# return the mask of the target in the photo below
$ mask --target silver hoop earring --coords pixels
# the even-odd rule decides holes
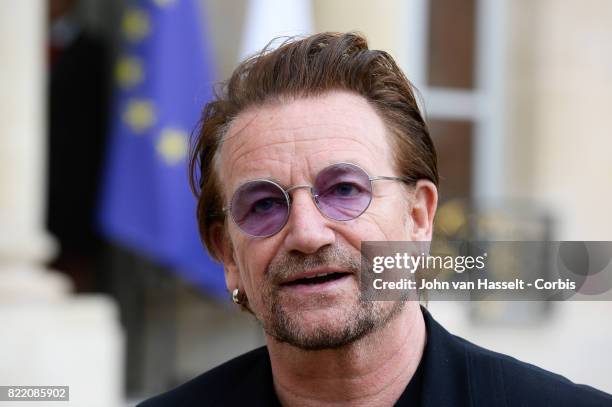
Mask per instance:
[[[237,288],[235,288],[232,292],[232,301],[236,304],[240,305],[239,293],[239,289]]]

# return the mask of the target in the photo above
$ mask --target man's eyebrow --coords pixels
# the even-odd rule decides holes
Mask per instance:
[[[243,185],[249,182],[263,180],[271,181],[279,185],[285,189],[289,186],[285,184],[279,180],[273,177],[269,176],[265,177],[258,177],[246,179],[238,183],[238,188]]]

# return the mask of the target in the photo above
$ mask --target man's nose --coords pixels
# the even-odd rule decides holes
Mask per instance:
[[[335,238],[335,231],[329,226],[332,221],[323,216],[323,215],[316,206],[308,189],[298,189],[292,192],[292,198],[291,211],[286,226],[287,230],[284,242],[285,249],[288,251],[297,251],[308,254],[315,253],[321,248],[327,245],[333,245]]]

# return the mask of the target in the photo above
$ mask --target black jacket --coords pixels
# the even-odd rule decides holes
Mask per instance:
[[[423,312],[427,329],[427,345],[419,368],[422,372],[420,387],[420,406],[426,407],[497,406],[572,406],[612,406],[612,396],[587,386],[576,384],[561,376],[517,360],[511,357],[484,349],[451,334],[435,321],[423,307]],[[261,347],[227,362],[168,392],[143,402],[139,407],[174,406],[178,407],[197,406],[279,406],[273,387],[271,370],[267,347]],[[403,396],[396,405],[403,405]]]

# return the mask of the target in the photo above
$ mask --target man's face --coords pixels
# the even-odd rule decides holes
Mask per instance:
[[[227,225],[231,245],[227,244],[223,258],[229,290],[237,288],[246,293],[249,307],[261,322],[267,334],[281,341],[306,349],[332,348],[348,344],[384,324],[402,309],[402,303],[360,301],[359,277],[360,259],[360,244],[362,240],[411,240],[410,195],[399,181],[379,181],[373,183],[373,199],[367,211],[354,220],[336,222],[320,214],[307,188],[291,191],[292,203],[289,219],[281,231],[271,237],[255,238],[247,236],[229,219]],[[385,125],[373,108],[360,96],[345,92],[331,92],[322,96],[260,107],[241,113],[232,124],[220,152],[220,174],[225,202],[229,202],[236,189],[245,182],[261,178],[272,179],[284,187],[307,184],[312,185],[319,171],[332,164],[343,162],[357,164],[371,176],[394,176],[392,153]],[[298,276],[333,273],[312,283]]]

